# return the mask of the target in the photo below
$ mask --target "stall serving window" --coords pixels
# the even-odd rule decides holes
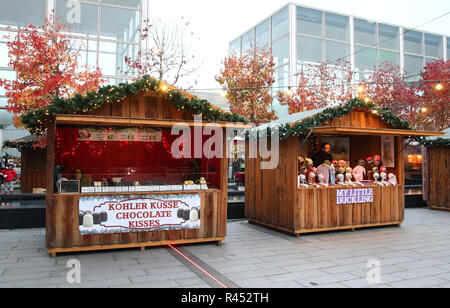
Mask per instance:
[[[194,158],[194,140],[183,142],[191,142],[191,156],[178,158],[172,152],[172,145],[181,135],[171,135],[171,128],[103,127],[76,127],[58,126],[56,130],[55,163],[55,191],[61,193],[76,193],[77,185],[79,193],[109,193],[193,190],[220,189],[220,158]],[[180,150],[186,145],[181,141]]]

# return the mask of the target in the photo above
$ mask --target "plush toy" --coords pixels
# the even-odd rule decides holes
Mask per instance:
[[[349,169],[346,173],[346,181],[345,183],[349,186],[356,186],[352,181],[352,177],[353,177],[351,168],[347,168]]]
[[[390,184],[387,180],[387,174],[384,172],[383,172],[380,174],[381,178],[381,183],[385,186],[390,186]]]
[[[306,160],[306,167],[308,170],[308,171],[312,169],[313,167],[313,160],[309,158],[304,159]]]
[[[323,178],[323,183],[327,185],[325,186],[328,186],[330,181],[330,176],[331,170],[330,163],[329,161],[325,161],[324,163],[320,165],[317,169],[317,174],[320,181],[320,176],[324,177]]]
[[[344,182],[345,180],[345,176],[342,174],[338,174],[337,177],[338,182],[337,184],[342,186],[346,186],[348,185]]]
[[[361,184],[361,180],[362,182],[364,180],[364,176],[368,173],[367,172],[365,168],[365,164],[364,160],[360,160],[359,159],[358,164],[353,170],[353,174],[355,179],[358,184]]]
[[[375,181],[374,182],[375,184],[379,186],[383,186],[383,184],[377,180],[381,177],[380,176],[378,172],[375,172],[373,175]]]
[[[329,163],[328,165],[330,170],[330,181],[330,185],[335,186],[336,186],[336,169],[334,164],[333,163]]]
[[[393,174],[391,173],[388,175],[389,183],[394,186],[398,185],[397,177]]]
[[[317,184],[316,183],[316,178],[317,168],[313,167],[309,172],[308,176],[309,180],[309,185],[313,186],[314,187],[321,187]]]
[[[340,160],[338,164],[339,164],[338,173],[340,174],[344,174],[345,176],[346,170],[346,162],[342,160]]]
[[[309,186],[306,183],[306,175],[304,174],[300,174],[298,177],[299,185],[300,187],[304,187],[306,188]]]
[[[318,176],[319,180],[319,185],[324,187],[328,187],[329,185],[325,180],[325,176],[323,174],[319,174]]]

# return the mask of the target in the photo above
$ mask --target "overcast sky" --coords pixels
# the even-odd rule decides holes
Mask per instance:
[[[273,0],[150,0],[151,18],[175,19],[183,16],[191,22],[191,26],[196,38],[192,43],[192,52],[198,57],[204,60],[200,73],[199,83],[194,88],[199,89],[211,89],[221,87],[213,78],[218,74],[222,66],[222,60],[227,56],[229,43],[258,23],[285,5],[290,2],[306,6],[364,18],[375,21],[398,25],[410,28],[414,28],[450,11],[450,0],[444,0],[357,0],[308,0],[296,1]],[[450,36],[450,14],[442,18],[419,28],[421,30]]]

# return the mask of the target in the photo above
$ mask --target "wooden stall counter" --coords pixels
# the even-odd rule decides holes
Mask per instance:
[[[404,219],[404,189],[402,185],[388,186],[369,185],[362,187],[345,187],[341,186],[298,188],[296,192],[296,205],[293,209],[293,213],[284,211],[278,213],[277,221],[271,221],[270,214],[261,219],[256,217],[249,218],[249,222],[271,228],[289,234],[297,236],[303,234],[341,230],[352,230],[363,228],[385,226],[400,226]],[[362,194],[357,193],[362,190],[366,191]]]
[[[57,253],[115,249],[120,248],[139,248],[143,251],[146,247],[159,246],[170,244],[182,244],[206,242],[216,242],[219,246],[226,236],[226,205],[221,201],[222,191],[215,189],[196,191],[176,191],[168,192],[96,194],[54,194],[47,208],[47,216],[52,219],[47,221],[47,237],[48,251],[53,258]],[[142,228],[135,223],[145,221],[157,222],[158,231]],[[182,209],[186,203],[194,204],[193,209],[198,213],[192,217],[190,210]],[[180,226],[162,225],[166,222],[170,224],[175,223]],[[92,208],[93,212],[88,213],[86,206]]]

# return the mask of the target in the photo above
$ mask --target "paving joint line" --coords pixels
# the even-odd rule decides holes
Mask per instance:
[[[229,288],[241,288],[238,284],[219,272],[211,266],[195,255],[187,250],[181,247],[176,247],[176,249],[203,269],[218,280]],[[222,286],[200,270],[195,266],[179,254],[174,250],[169,247],[165,249],[173,256],[201,279],[208,284],[211,288],[221,288]]]

